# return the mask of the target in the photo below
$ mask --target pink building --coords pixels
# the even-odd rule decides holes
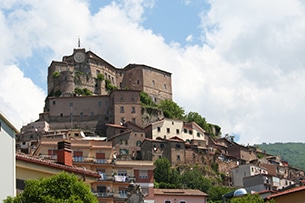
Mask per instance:
[[[154,195],[155,203],[206,203],[207,201],[207,194],[196,189],[154,189]]]

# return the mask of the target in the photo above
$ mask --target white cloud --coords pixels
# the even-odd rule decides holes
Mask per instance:
[[[1,73],[0,76],[0,87],[1,91],[0,100],[0,109],[8,118],[12,122],[16,128],[20,128],[24,124],[34,121],[38,119],[38,113],[43,111],[43,102],[45,98],[45,93],[38,87],[28,78],[24,77],[24,75],[18,67],[12,65],[10,66],[0,66]]]
[[[174,100],[187,111],[196,111],[206,118],[208,122],[220,125],[224,133],[232,133],[240,135],[240,143],[248,143],[286,141],[302,141],[304,113],[303,103],[305,95],[304,72],[305,15],[304,8],[297,0],[275,1],[257,1],[253,2],[238,0],[227,2],[216,0],[210,0],[210,11],[202,11],[202,19],[203,45],[190,45],[183,47],[177,43],[166,44],[162,36],[154,34],[153,30],[144,29],[141,25],[144,19],[143,14],[157,4],[157,1],[124,1],[114,2],[91,15],[88,9],[88,2],[79,0],[55,1],[38,1],[31,0],[19,2],[15,9],[11,6],[17,4],[0,3],[0,8],[4,8],[0,16],[1,37],[0,46],[6,47],[6,51],[0,58],[1,77],[3,71],[8,75],[7,79],[23,85],[11,87],[14,92],[21,91],[19,97],[6,91],[0,104],[0,109],[9,109],[10,115],[18,115],[18,121],[26,122],[42,112],[43,92],[21,73],[15,63],[32,55],[33,50],[44,48],[50,49],[54,56],[50,59],[60,60],[63,55],[71,54],[79,36],[84,47],[91,50],[112,64],[118,67],[123,67],[130,63],[141,63],[172,72]],[[0,89],[6,89],[9,83],[0,81]],[[33,110],[24,113],[24,105]],[[44,64],[43,68],[45,73],[49,64]],[[19,77],[14,78],[12,72]],[[32,101],[36,106],[31,107]]]

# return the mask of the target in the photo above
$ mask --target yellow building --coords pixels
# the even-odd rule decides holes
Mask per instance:
[[[19,192],[24,190],[26,180],[34,179],[38,179],[43,177],[47,177],[59,174],[63,171],[74,174],[79,177],[79,179],[83,181],[90,186],[101,176],[96,171],[92,171],[82,167],[78,167],[72,166],[72,157],[71,152],[70,143],[64,142],[58,142],[58,150],[57,161],[53,160],[36,157],[30,156],[23,154],[19,154],[21,153],[16,154],[16,180],[17,184],[16,187]]]
[[[143,193],[146,194],[145,201],[146,203],[150,203],[154,202],[153,177],[153,173],[154,165],[152,161],[139,161],[133,160],[125,161],[120,159],[117,155],[115,150],[112,146],[112,142],[107,142],[102,140],[98,140],[98,138],[88,138],[82,139],[70,138],[67,142],[71,143],[71,154],[73,162],[72,161],[73,166],[85,168],[89,171],[93,171],[99,174],[100,178],[90,182],[92,191],[97,195],[99,202],[106,203],[116,203],[125,202],[127,199],[127,194],[126,189],[131,182],[132,181],[141,186]],[[37,148],[33,155],[45,158],[56,160],[58,159],[58,150],[57,143],[64,140],[55,138],[53,139],[42,139],[40,144]]]

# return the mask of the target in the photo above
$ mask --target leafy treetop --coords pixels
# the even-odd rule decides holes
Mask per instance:
[[[26,181],[25,188],[24,192],[20,193],[15,197],[9,197],[3,201],[6,203],[24,203],[29,202],[36,203],[34,202],[45,203],[98,203],[97,199],[90,190],[89,186],[83,182],[79,180],[76,175],[65,173],[67,172],[63,172],[57,175],[45,178],[42,178],[38,180],[30,180]]]

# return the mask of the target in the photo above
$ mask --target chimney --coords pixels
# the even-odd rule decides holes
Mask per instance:
[[[57,160],[57,161],[60,165],[61,164],[69,166],[72,166],[72,156],[71,143],[64,141],[60,141],[62,142],[58,142]]]

